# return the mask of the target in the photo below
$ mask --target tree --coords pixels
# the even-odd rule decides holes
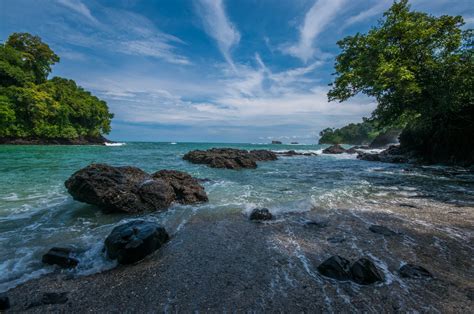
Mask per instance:
[[[473,129],[474,121],[472,110],[474,103],[472,30],[462,31],[463,19],[459,16],[444,16],[436,17],[420,12],[411,11],[407,0],[402,0],[394,3],[390,9],[384,13],[384,18],[366,34],[358,34],[345,38],[337,43],[342,50],[336,59],[336,77],[328,96],[330,101],[344,101],[359,93],[374,97],[379,103],[372,116],[383,126],[396,125],[408,125],[401,137],[401,146],[433,160],[437,160],[442,149],[448,152],[441,159],[460,159],[465,152],[472,157],[472,149],[459,151],[455,146],[468,145],[467,137]],[[443,149],[438,142],[448,142],[454,138],[458,139]],[[407,137],[409,129],[411,135]]]
[[[42,42],[40,37],[32,35],[28,33],[14,33],[7,39],[6,45],[13,48],[22,54],[23,59],[34,74],[35,78],[35,83],[39,84],[45,82],[52,69],[51,66],[60,61],[60,58],[52,51],[48,45]]]

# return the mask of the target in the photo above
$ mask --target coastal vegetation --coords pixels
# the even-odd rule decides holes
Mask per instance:
[[[407,0],[403,0],[394,3],[377,25],[366,34],[358,34],[341,39],[338,43],[342,51],[336,59],[335,70],[335,80],[328,94],[329,101],[344,101],[360,93],[373,97],[377,100],[378,105],[370,120],[376,120],[380,128],[404,125],[400,140],[400,149],[427,162],[455,163],[469,165],[474,163],[474,146],[471,141],[474,130],[474,64],[473,29],[463,29],[464,22],[462,17],[445,15],[437,17],[421,12],[412,11]]]
[[[319,144],[351,144],[356,145],[369,144],[380,132],[376,127],[373,122],[364,119],[362,123],[351,123],[341,128],[327,128],[321,131],[319,134],[320,135]]]
[[[0,44],[0,138],[21,139],[75,139],[88,137],[93,138],[101,138],[101,135],[109,133],[111,129],[110,123],[113,116],[109,111],[106,103],[79,86],[72,80],[59,77],[47,79],[52,70],[52,66],[60,61],[59,56],[54,53],[52,49],[37,36],[26,33],[13,33],[5,43]]]

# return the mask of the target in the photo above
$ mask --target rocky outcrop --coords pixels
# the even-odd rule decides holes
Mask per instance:
[[[384,279],[373,262],[366,258],[361,258],[353,263],[342,257],[336,255],[329,258],[319,265],[317,269],[323,275],[341,281],[351,280],[362,285],[368,285],[379,281],[383,281]]]
[[[51,265],[56,265],[62,268],[73,268],[77,266],[80,261],[72,256],[73,253],[71,249],[67,248],[57,247],[52,247],[47,253],[43,255],[42,260],[43,263]]]
[[[399,273],[401,277],[408,278],[418,278],[416,279],[425,278],[431,278],[432,274],[427,270],[424,267],[416,265],[410,264],[405,264],[399,269]]]
[[[361,258],[352,264],[350,269],[351,275],[351,279],[355,282],[362,285],[366,285],[381,281],[385,280],[376,267],[373,262],[366,258]]]
[[[176,172],[156,173],[152,176],[138,168],[129,166],[115,167],[104,164],[92,164],[73,174],[65,183],[66,188],[75,200],[98,206],[107,212],[118,212],[135,213],[144,211],[159,210],[165,209],[170,206],[173,201],[181,202],[187,204],[207,201],[207,196],[197,181],[191,178],[187,174]]]
[[[297,152],[294,150],[290,150],[288,151],[280,152],[276,152],[275,154],[288,157],[297,156],[317,156],[317,154],[312,152],[304,153]]]
[[[370,149],[378,149],[387,147],[392,144],[396,144],[400,141],[398,139],[401,133],[401,130],[396,129],[392,129],[384,133],[379,134],[371,143],[369,146]]]
[[[369,153],[359,152],[357,158],[361,160],[372,161],[377,161],[391,163],[406,163],[411,161],[411,158],[397,145],[392,145],[387,149],[377,154]]]
[[[273,217],[270,211],[266,208],[254,208],[249,217],[251,221],[252,220],[258,221],[271,220]]]
[[[254,150],[250,151],[228,148],[215,148],[204,151],[202,150],[196,150],[189,152],[183,156],[183,159],[196,164],[205,164],[213,168],[219,168],[234,169],[236,170],[246,168],[257,168],[257,161],[269,161],[277,159],[277,155],[271,151],[263,150]]]
[[[346,153],[351,154],[355,154],[360,152],[360,150],[364,149],[368,149],[368,146],[354,146],[350,148],[345,151]]]
[[[100,135],[98,136],[83,136],[75,138],[50,138],[28,137],[21,138],[17,137],[0,137],[0,144],[17,145],[105,145],[105,143],[113,143],[113,142]]]
[[[111,259],[115,259],[121,264],[131,264],[141,260],[148,255],[154,252],[169,240],[169,236],[164,227],[152,222],[148,222],[143,220],[135,220],[115,227],[105,241],[105,245],[107,256]]]
[[[167,183],[173,188],[175,195],[175,200],[180,203],[185,204],[191,204],[203,202],[207,202],[208,198],[204,188],[200,185],[198,180],[190,175],[186,173],[174,170],[161,170],[152,174],[153,179],[163,180]]]
[[[323,150],[323,153],[326,154],[341,154],[346,152],[346,150],[340,145],[339,144],[335,144]]]

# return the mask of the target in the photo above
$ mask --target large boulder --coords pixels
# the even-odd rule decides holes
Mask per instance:
[[[138,168],[126,166],[122,167],[115,167],[104,164],[92,164],[73,174],[65,183],[66,187],[75,200],[98,206],[107,212],[118,212],[135,213],[145,211],[166,209],[175,200],[185,203],[190,203],[208,200],[202,196],[203,190],[198,191],[199,183],[182,175],[181,186],[181,190],[185,190],[184,186],[200,195],[193,198],[189,197],[177,196],[176,192],[179,188],[175,189],[172,183],[179,180],[173,180],[164,175],[158,175],[154,177]]]
[[[180,203],[185,204],[192,204],[202,202],[207,202],[208,198],[204,188],[200,185],[198,180],[194,178],[190,175],[184,172],[173,170],[161,170],[152,174],[153,179],[163,180],[169,184],[173,188],[175,195],[175,200]]]
[[[371,143],[369,146],[370,149],[376,149],[388,147],[389,145],[396,144],[399,142],[399,137],[401,133],[401,130],[395,129],[391,129],[393,130],[388,130],[387,132],[379,134]]]
[[[320,273],[325,276],[338,280],[350,280],[351,278],[350,265],[350,261],[342,257],[336,255],[329,258],[320,264],[317,268]]]
[[[68,248],[58,247],[52,247],[47,253],[43,255],[42,260],[43,263],[51,265],[57,265],[62,268],[72,268],[76,267],[79,262],[76,258],[72,256],[73,254],[72,250]]]
[[[164,227],[161,226],[155,223],[142,220],[135,220],[115,227],[105,241],[105,245],[107,256],[111,259],[115,259],[121,264],[131,264],[141,260],[148,255],[154,252],[169,240],[169,236]]]
[[[339,144],[335,144],[323,150],[323,153],[326,154],[341,154],[346,152],[346,150],[340,145]]]
[[[276,154],[270,151],[262,150],[255,150],[251,151],[228,148],[215,148],[204,151],[202,150],[196,150],[186,153],[183,157],[183,159],[196,164],[205,164],[213,168],[241,169],[244,168],[257,168],[257,161],[263,161],[276,160],[277,158]]]
[[[353,263],[350,269],[352,280],[357,283],[362,285],[366,285],[374,283],[379,281],[383,281],[384,277],[382,276],[373,262],[366,258],[361,258]]]

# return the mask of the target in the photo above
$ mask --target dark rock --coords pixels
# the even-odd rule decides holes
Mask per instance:
[[[47,253],[43,255],[42,260],[43,263],[51,265],[57,265],[63,268],[72,268],[76,267],[79,261],[75,258],[70,255],[73,253],[71,249],[67,248],[57,247],[52,247]]]
[[[183,156],[183,159],[196,164],[206,164],[213,168],[241,169],[244,168],[256,168],[257,166],[256,161],[265,161],[276,160],[277,158],[276,154],[270,151],[264,150],[256,150],[250,151],[227,148],[215,148],[204,151],[200,150],[196,150],[189,152]]]
[[[384,226],[376,225],[372,225],[368,228],[371,232],[387,236],[393,236],[397,234],[397,233],[388,228]]]
[[[351,279],[350,266],[350,261],[346,259],[336,255],[329,258],[322,263],[317,267],[318,271],[324,276],[339,280],[347,280]]]
[[[305,222],[305,225],[309,227],[324,228],[328,226],[328,221],[322,221],[310,220]]]
[[[292,145],[300,144],[298,142],[291,142]]]
[[[406,203],[399,203],[398,205],[401,207],[415,208],[419,208],[418,206]]]
[[[384,279],[383,277],[377,269],[373,262],[365,258],[361,258],[352,264],[350,269],[352,280],[357,283],[362,285],[366,285],[374,283],[379,281],[383,281]]]
[[[361,149],[367,149],[370,147],[366,146],[354,146],[349,149],[345,151],[347,152],[345,153],[352,154],[359,153]]]
[[[184,204],[191,204],[203,202],[207,202],[208,198],[206,193],[203,187],[199,184],[198,180],[194,178],[190,175],[184,172],[177,171],[173,170],[162,170],[154,173],[152,176],[155,179],[159,179],[164,181],[170,185],[173,189],[175,194],[175,198],[177,202]]]
[[[254,209],[253,209],[250,215],[250,220],[271,220],[273,216],[267,208],[256,208]]]
[[[406,163],[411,161],[410,157],[397,145],[392,145],[387,149],[379,153],[367,153],[359,152],[357,158],[362,160],[371,161],[378,161],[390,163]]]
[[[273,139],[272,144],[282,144],[282,142],[280,141],[274,140]]]
[[[317,154],[315,153],[303,153],[297,152],[293,150],[289,150],[291,151],[278,152],[275,154],[279,155],[291,157],[292,156],[317,156]]]
[[[381,134],[380,134],[373,140],[369,146],[370,150],[371,149],[385,148],[391,144],[396,144],[399,142],[398,139],[402,130],[393,129]]]
[[[92,164],[73,174],[65,183],[66,187],[75,200],[95,205],[109,212],[118,212],[135,213],[150,210],[164,209],[170,206],[175,199],[181,202],[188,203],[208,200],[204,192],[197,182],[183,173],[174,172],[159,174],[155,178],[138,168],[126,166],[122,167],[115,167],[104,164]],[[177,195],[175,191],[175,185],[178,191],[186,192],[185,195]],[[175,179],[172,174],[177,174]]]
[[[411,264],[405,264],[399,269],[399,273],[401,277],[408,278],[428,278],[432,277],[431,273],[427,270],[424,267]]]
[[[323,150],[323,153],[326,154],[341,154],[346,152],[346,150],[340,145],[339,144],[335,144]]]
[[[135,220],[115,227],[105,241],[105,245],[107,256],[111,259],[117,259],[120,264],[131,264],[143,259],[143,258],[152,253],[163,245],[167,241],[169,240],[169,236],[164,227],[152,222],[148,222],[143,220]]]
[[[0,311],[2,311],[6,310],[10,308],[10,302],[8,296],[4,295],[0,295]]]
[[[43,294],[41,302],[46,305],[49,304],[63,304],[67,302],[68,300],[68,296],[67,298],[68,292],[64,292],[58,293],[52,292],[50,293],[45,293]]]

